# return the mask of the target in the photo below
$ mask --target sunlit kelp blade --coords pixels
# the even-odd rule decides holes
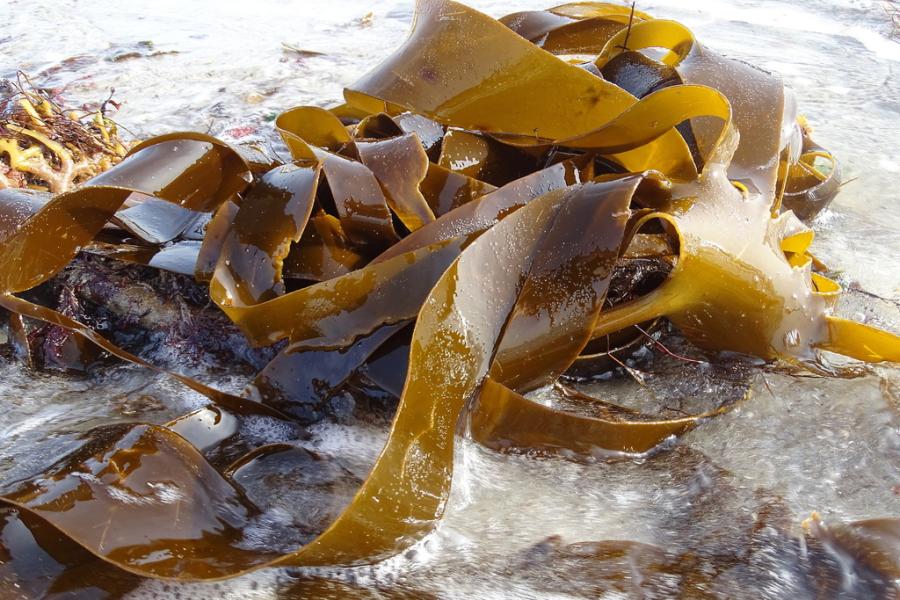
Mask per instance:
[[[590,332],[593,314],[602,300],[623,232],[628,203],[636,182],[590,184],[565,196],[547,194],[493,227],[463,253],[444,274],[425,302],[413,336],[410,370],[392,434],[378,462],[348,509],[316,541],[279,561],[291,564],[351,564],[388,556],[434,526],[447,495],[451,478],[453,440],[463,407],[479,389],[491,365],[506,322],[532,277],[535,285],[568,287],[580,276],[595,280],[593,301],[573,305],[583,309],[580,328],[584,337],[570,342],[568,363],[574,359]],[[36,511],[89,550],[129,570],[150,575],[177,578],[214,578],[227,576],[273,559],[261,552],[245,558],[240,543],[239,529],[252,515],[254,507],[238,495],[198,454],[178,450],[171,444],[187,443],[161,429],[139,429],[114,434],[110,450],[91,451],[91,462],[78,453],[64,462],[54,475],[21,485],[5,494],[8,501]],[[155,494],[157,478],[177,479],[175,492],[191,499],[192,523],[204,531],[202,543],[194,541],[200,531],[186,531],[183,539],[174,529],[157,539],[148,532],[138,533],[128,522],[146,522],[147,503],[118,503],[116,494],[101,493],[105,473],[120,478],[123,493]],[[59,494],[54,482],[65,485],[86,467],[98,487],[94,500],[79,501],[76,494],[65,510],[44,510],[45,499]],[[551,242],[580,222],[588,245],[558,246]],[[105,535],[93,531],[94,515],[109,512],[118,507]],[[434,371],[425,357],[440,354],[449,370]],[[507,268],[483,269],[486,258],[499,255]],[[217,494],[235,498],[233,508],[229,502],[201,502],[204,497]],[[487,304],[475,301],[491,288],[497,301]],[[215,522],[229,525],[212,537]],[[587,270],[578,268],[584,260],[597,262]],[[127,457],[145,455],[136,465]],[[163,558],[148,561],[148,553]]]

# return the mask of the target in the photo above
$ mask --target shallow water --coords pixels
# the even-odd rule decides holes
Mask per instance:
[[[310,588],[300,577],[313,574],[364,587],[374,597],[435,595],[442,598],[628,598],[638,592],[597,588],[585,565],[560,559],[545,538],[560,535],[562,544],[615,539],[655,544],[673,552],[723,552],[743,544],[748,531],[777,505],[788,525],[788,539],[767,540],[749,560],[720,574],[709,593],[725,598],[811,597],[804,551],[797,543],[801,520],[817,509],[827,521],[900,516],[900,368],[879,367],[852,381],[806,377],[747,366],[753,395],[732,412],[710,421],[653,457],[580,463],[538,457],[501,455],[464,441],[459,445],[452,496],[439,529],[410,551],[375,567],[297,572],[271,571],[216,584],[186,585],[146,582],[130,594],[135,598],[217,598],[346,597],[347,590],[337,584]],[[0,78],[22,68],[44,86],[60,87],[70,103],[103,101],[112,87],[123,106],[114,118],[137,136],[194,128],[237,141],[272,141],[271,117],[292,105],[334,103],[343,88],[386,56],[404,37],[412,14],[411,1],[362,0],[230,3],[209,0],[134,2],[121,6],[97,0],[0,1]],[[801,110],[815,127],[816,139],[843,161],[846,184],[832,208],[818,219],[814,250],[853,289],[840,308],[847,315],[900,331],[900,192],[896,185],[900,162],[900,44],[889,39],[890,23],[878,1],[838,0],[802,4],[784,1],[679,2],[639,2],[639,9],[686,23],[707,46],[781,73],[796,93]],[[203,404],[199,395],[130,366],[97,380],[34,374],[13,363],[0,360],[0,477],[6,480],[36,472],[72,447],[78,434],[101,422],[139,420],[160,423]],[[712,403],[724,389],[720,373],[694,373],[689,382],[657,355],[634,364],[648,379],[645,389],[624,376],[587,385],[588,390],[618,400],[644,401],[648,389],[668,390],[667,398]],[[304,446],[340,458],[347,469],[362,477],[387,435],[380,425],[351,423],[314,425]],[[492,14],[545,7],[548,2],[473,0],[469,3]],[[239,389],[243,374],[215,371],[204,378],[226,389]],[[865,586],[845,582],[832,593],[837,597],[865,597]],[[282,41],[322,55],[304,56],[282,49]],[[672,597],[666,586],[641,591],[648,597]]]

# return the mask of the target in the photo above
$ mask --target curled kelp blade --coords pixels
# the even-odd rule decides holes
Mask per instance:
[[[84,188],[56,196],[30,215],[22,203],[29,199],[20,197],[12,204],[6,233],[0,242],[0,248],[11,259],[0,272],[0,305],[11,311],[74,331],[115,356],[167,374],[222,405],[254,410],[279,417],[277,411],[219,391],[188,377],[159,368],[117,346],[85,325],[58,312],[14,296],[14,292],[24,291],[47,280],[66,265],[82,246],[87,245],[132,193],[137,192],[196,210],[205,210],[215,207],[245,187],[249,178],[248,167],[241,157],[229,147],[207,136],[190,134],[184,137],[172,135],[145,142],[114,168],[95,178]]]
[[[412,233],[374,259],[372,263],[378,263],[429,245],[461,237],[475,237],[498,222],[505,216],[543,194],[578,184],[591,177],[585,160],[572,160],[556,164],[509,183],[442,215],[434,222]]]
[[[501,17],[499,21],[526,39],[545,50],[556,55],[597,55],[611,38],[630,22],[635,23],[650,17],[640,11],[631,11],[630,7],[610,4],[602,7],[598,5],[587,10],[575,10],[573,5],[542,11],[530,11],[514,13]]]
[[[534,268],[535,284],[552,285],[557,280],[569,290],[577,276],[587,288],[603,287],[617,255],[628,214],[629,194],[605,194],[616,186],[601,183],[573,189],[567,195],[547,194],[533,201],[485,233],[452,263],[424,302],[413,336],[407,382],[387,445],[352,503],[323,534],[297,552],[277,559],[278,564],[315,565],[368,562],[391,555],[431,529],[441,513],[451,482],[454,438],[463,411],[486,377],[507,323]],[[213,470],[194,447],[168,429],[141,425],[115,427],[93,434],[92,443],[57,464],[51,471],[5,491],[4,500],[40,515],[89,551],[127,570],[155,577],[198,579],[226,577],[273,561],[271,553],[246,550],[240,527],[253,519],[256,509],[229,480]],[[561,247],[551,242],[568,233],[573,223],[584,223],[584,235],[603,239]],[[64,505],[46,503],[66,489]],[[586,250],[602,248],[607,256],[585,257]],[[164,499],[183,496],[185,501],[157,506]],[[435,355],[441,356],[444,369],[431,368]],[[179,523],[179,514],[190,515],[189,525]],[[577,269],[587,257],[594,268]],[[494,302],[475,301],[490,292]],[[575,341],[570,355],[577,355],[581,342]],[[498,268],[483,269],[489,258]],[[100,532],[94,525],[99,521],[107,524]],[[140,501],[124,502],[123,495]],[[590,322],[579,327],[589,332]],[[553,277],[555,270],[567,277]]]
[[[345,90],[347,103],[371,112],[411,110],[447,125],[489,133],[558,140],[581,136],[609,122],[636,102],[635,98],[620,88],[541,49],[492,18],[450,0],[422,0],[418,3],[413,31],[405,44],[375,70]],[[666,160],[669,176],[682,180],[692,180],[697,174],[689,148],[677,131],[669,130],[645,146],[615,155],[614,159],[630,172],[654,168],[661,157]]]
[[[806,232],[796,231],[788,225],[788,215],[772,218],[770,201],[760,194],[744,195],[730,183],[722,168],[714,165],[706,168],[699,182],[697,200],[683,214],[655,213],[644,215],[635,227],[658,219],[677,239],[678,259],[668,279],[656,289],[642,297],[614,307],[598,316],[594,337],[600,337],[665,315],[695,344],[708,349],[738,351],[767,359],[784,358],[791,360],[814,361],[817,347],[869,361],[896,361],[900,350],[900,336],[829,315],[834,293],[824,278],[813,279],[809,259],[795,266],[789,261],[785,247],[804,252],[812,238]],[[728,226],[729,222],[741,222],[740,232]]]
[[[579,245],[562,248],[547,244],[576,220],[588,224],[602,223],[600,231],[607,231],[603,243],[615,257],[624,227],[624,218],[614,216],[627,210],[627,196],[618,202],[599,203],[577,202],[578,188],[563,196],[551,193],[536,199],[497,224],[466,249],[438,281],[419,313],[410,350],[409,372],[390,437],[371,474],[347,511],[318,539],[295,555],[284,560],[284,564],[322,564],[366,561],[390,555],[430,529],[439,516],[448,493],[451,476],[454,436],[462,410],[482,386],[507,323],[536,263],[541,276],[552,286],[551,265],[567,274],[582,257]],[[601,269],[581,273],[585,287],[608,278],[608,272]],[[435,370],[429,365],[437,358],[445,368]],[[505,267],[484,270],[485,261]],[[595,233],[588,225],[584,235]],[[619,218],[622,227],[611,225]],[[560,218],[567,207],[571,212]],[[480,300],[490,296],[491,303]]]
[[[55,197],[0,240],[0,247],[7,258],[7,268],[0,270],[0,291],[7,293],[27,290],[47,280],[69,262],[81,247],[88,244],[131,194],[136,192],[162,199],[192,210],[210,210],[245,187],[250,177],[248,167],[236,153],[220,142],[188,139],[165,139],[143,145],[115,167],[94,178],[84,187]]]
[[[624,52],[655,48],[669,51],[659,60],[664,64],[673,66],[682,84],[713,87],[729,100],[733,114],[734,126],[741,139],[727,167],[731,179],[751,181],[757,192],[770,199],[775,195],[778,161],[773,159],[790,141],[783,139],[784,118],[794,118],[785,112],[785,90],[780,78],[740,61],[723,57],[698,43],[689,29],[673,20],[648,19],[623,28],[609,40],[593,62],[600,69]],[[706,157],[712,156],[720,142],[720,131],[717,124],[708,120],[691,120],[692,141],[696,142],[701,156]]]
[[[571,457],[575,456],[590,457],[601,451],[608,451],[640,454],[649,451],[667,439],[687,432],[703,420],[723,413],[724,409],[678,419],[658,420],[622,419],[618,420],[574,414],[542,405],[489,378],[482,389],[478,407],[471,419],[471,436],[487,447],[499,450],[537,451]]]
[[[237,291],[244,283],[235,277],[224,256],[218,266],[210,288],[211,296],[228,316],[241,328],[251,341],[257,344],[270,344],[284,338],[307,347],[342,347],[384,325],[414,318],[434,283],[464,247],[505,216],[543,193],[555,190],[560,193],[566,187],[581,181],[581,170],[570,160],[534,173],[464,205],[415,231],[366,266],[336,278],[257,303],[245,302]],[[219,215],[212,222],[216,227]]]
[[[805,222],[809,222],[830,204],[842,186],[842,170],[839,161],[829,152],[817,144],[810,138],[808,129],[801,122],[802,141],[801,154],[793,164],[784,164],[784,186],[782,200],[783,208],[791,211]],[[786,162],[791,161],[789,155]]]
[[[638,61],[620,83],[634,93],[649,81],[660,83],[662,74],[680,84],[707,86],[714,88],[728,99],[734,113],[735,126],[740,135],[740,143],[728,168],[732,179],[751,181],[756,191],[768,197],[774,197],[778,164],[771,159],[791,141],[783,138],[784,120],[794,117],[786,110],[784,86],[779,78],[745,63],[721,56],[698,43],[689,29],[678,22],[639,16],[620,26],[613,36],[608,35],[608,22],[594,21],[588,12],[578,12],[579,28],[593,29],[594,39],[605,41],[593,60],[593,68],[608,78],[619,73],[608,72],[618,59],[629,57],[631,62]],[[689,144],[697,144],[701,167],[704,158],[712,154],[718,142],[720,131],[717,124],[708,120],[692,119],[688,128],[681,130]],[[667,52],[657,61],[650,60],[637,52],[648,49]],[[641,81],[639,86],[628,83],[636,77]],[[545,13],[557,18],[554,8]],[[556,24],[561,30],[567,25]]]
[[[310,165],[288,165],[277,167],[260,178],[245,196],[231,223],[221,247],[214,277],[219,281],[233,282],[224,292],[225,296],[233,302],[255,304],[284,294],[282,265],[292,242],[299,241],[312,212],[319,179],[320,164],[314,163]]]
[[[381,185],[373,172],[363,164],[317,145],[315,141],[334,144],[333,138],[343,126],[337,117],[327,110],[313,107],[300,107],[286,114],[292,117],[296,111],[302,111],[302,118],[285,119],[277,121],[278,130],[295,160],[302,160],[320,163],[323,174],[328,184],[336,211],[343,227],[352,240],[360,244],[382,249],[398,241],[387,199]],[[326,135],[323,131],[334,132]]]
[[[475,439],[493,448],[559,451],[568,454],[590,455],[598,449],[628,452],[645,452],[671,436],[685,432],[701,419],[715,415],[720,411],[669,421],[613,421],[576,415],[552,409],[527,399],[522,393],[551,383],[571,366],[591,338],[594,324],[605,300],[610,278],[593,277],[593,286],[585,285],[590,273],[607,272],[611,275],[621,248],[604,246],[607,240],[621,238],[623,234],[588,236],[581,231],[611,229],[623,232],[631,214],[626,209],[643,178],[633,176],[607,182],[587,184],[573,193],[557,218],[557,226],[544,241],[545,252],[537,255],[497,351],[489,378],[484,385],[471,420],[471,432]],[[580,202],[619,206],[612,219],[603,211],[604,223],[586,223],[584,211],[577,211]],[[564,266],[559,263],[558,254],[573,256]],[[553,237],[565,231],[565,237]]]

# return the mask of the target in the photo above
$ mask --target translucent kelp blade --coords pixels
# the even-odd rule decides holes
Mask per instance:
[[[525,153],[520,150],[501,143],[488,136],[472,132],[452,129],[447,132],[443,140],[438,164],[453,171],[496,186],[502,186],[538,170],[539,158]]]
[[[502,22],[546,51],[556,55],[596,55],[603,49],[607,42],[627,24],[629,15],[595,17],[581,20],[573,20],[546,12],[538,11],[534,13],[520,13],[501,18]]]
[[[195,266],[194,276],[197,281],[210,282],[214,272],[229,230],[239,208],[238,204],[232,198],[224,202],[215,212],[207,226]]]
[[[548,407],[530,400],[489,377],[480,395],[477,409],[471,417],[471,435],[483,445],[500,450],[540,451],[568,456],[578,455],[589,457],[599,450],[630,453],[645,453],[670,437],[681,435],[694,427],[703,419],[718,415],[721,411],[713,411],[699,415],[671,420],[613,420],[574,414]]]
[[[731,108],[728,98],[713,88],[695,85],[678,85],[659,90],[648,95],[599,128],[571,138],[556,140],[543,140],[543,142],[573,148],[589,149],[601,154],[614,154],[627,151],[648,144],[667,131],[671,131],[681,122],[698,117],[715,117],[727,123],[731,122]],[[677,167],[665,156],[659,156],[654,163],[654,169],[667,175]],[[542,140],[534,136],[524,137],[496,136],[510,143],[519,144],[532,144]],[[722,130],[721,124],[716,138],[717,146]]]
[[[491,370],[491,376],[500,383],[519,391],[528,391],[554,382],[573,362],[590,339],[594,322],[604,302],[612,273],[619,255],[619,247],[609,247],[610,240],[620,240],[631,213],[628,208],[642,178],[636,174],[605,182],[589,182],[580,187],[567,190],[569,197],[557,220],[555,229],[543,242],[542,251],[536,255],[528,280],[521,292],[515,309],[506,328]],[[609,273],[605,279],[590,274]],[[593,213],[585,207],[596,207]],[[592,217],[599,221],[586,220]]]
[[[693,33],[683,25],[675,21],[659,19],[649,19],[640,22],[636,22],[626,27],[620,27],[618,32],[608,40],[594,61],[596,66],[601,69],[610,60],[621,53],[629,51],[638,51],[650,48],[666,49],[671,51],[660,61],[671,66],[677,65],[689,54],[695,43]]]
[[[477,199],[497,189],[496,187],[487,183],[455,172],[430,162],[425,178],[420,185],[420,190],[434,215],[439,217],[461,206]]]
[[[50,193],[22,188],[2,188],[0,192],[0,241],[16,231],[18,227],[41,209],[52,197]]]
[[[414,231],[436,219],[420,189],[420,185],[427,175],[429,164],[428,157],[417,135],[413,133],[384,140],[369,142],[356,142],[355,146],[362,163],[371,170],[382,186],[389,206],[408,230]]]
[[[828,333],[827,339],[817,344],[818,348],[826,350],[868,362],[900,362],[900,336],[865,324],[833,316],[827,317]]]
[[[802,128],[802,140],[801,153],[795,164],[784,165],[786,171],[781,206],[786,210],[790,210],[802,220],[807,223],[828,206],[837,194],[842,184],[842,171],[840,163],[834,156],[811,139],[806,128]]]
[[[420,0],[414,27],[408,41],[379,67],[345,91],[347,102],[377,113],[384,109],[386,103],[422,114],[448,125],[490,133],[540,137],[544,139],[567,139],[583,135],[611,121],[636,102],[635,98],[620,88],[535,46],[494,19],[450,0]],[[688,147],[677,131],[668,131],[646,146],[615,157],[629,172],[657,168],[661,157],[671,166],[667,174],[676,179],[692,180],[696,172]]]
[[[336,127],[340,124],[333,115],[321,108],[310,111],[307,120],[295,119],[285,120],[277,129],[295,160],[321,163],[322,172],[327,180],[337,213],[344,229],[354,242],[382,249],[395,243],[398,239],[384,193],[374,174],[365,165],[321,148],[306,140],[304,136],[316,137],[321,134],[318,119],[337,121],[332,126]]]
[[[311,106],[300,106],[281,113],[276,119],[275,126],[280,129],[297,133],[306,143],[332,151],[337,151],[352,139],[345,126],[335,114],[325,109]],[[291,148],[291,142],[286,141],[294,156],[306,149]]]
[[[578,246],[561,248],[542,245],[568,231],[573,221],[603,225],[605,240],[596,243],[617,252],[622,232],[608,225],[628,204],[576,202],[577,191],[562,197],[552,193],[540,197],[500,222],[467,248],[438,281],[418,316],[410,350],[409,373],[389,440],[371,473],[350,507],[322,536],[294,556],[285,559],[282,563],[311,565],[355,562],[390,556],[431,528],[440,514],[449,491],[453,454],[453,440],[462,410],[480,390],[501,337],[535,261],[549,271],[552,265],[566,274],[581,257]],[[608,271],[601,270],[581,273],[585,287],[608,278]],[[431,367],[435,359],[443,366],[440,370]],[[571,211],[560,222],[560,216],[567,208]],[[596,234],[588,228],[584,235]],[[498,265],[485,270],[485,264]],[[555,281],[547,272],[547,281]]]
[[[295,553],[277,560],[277,564],[314,565],[366,563],[395,553],[431,529],[442,511],[452,476],[453,442],[461,413],[483,384],[504,328],[535,263],[548,282],[555,281],[550,271],[555,266],[567,274],[583,257],[578,248],[541,247],[567,233],[573,221],[601,225],[600,232],[587,228],[584,235],[603,234],[602,246],[612,255],[603,263],[611,267],[620,244],[628,197],[604,203],[577,202],[577,191],[567,196],[547,194],[500,222],[472,245],[446,270],[422,306],[411,346],[410,371],[389,439],[372,472],[348,508],[321,536]],[[225,478],[216,473],[190,445],[166,429],[138,425],[95,432],[92,443],[62,461],[48,473],[5,492],[5,500],[40,515],[85,548],[123,568],[149,576],[194,579],[220,578],[271,563],[272,554],[245,549],[241,532],[256,510]],[[580,273],[586,286],[609,279],[609,268]],[[446,369],[434,369],[431,362],[438,355]],[[175,500],[159,507],[159,494]],[[484,269],[485,261],[496,261],[497,269]],[[621,222],[622,227],[609,227],[609,220]],[[490,292],[492,302],[481,302]]]
[[[593,1],[567,3],[556,6],[547,10],[547,12],[580,20],[599,17],[622,18],[633,18],[637,21],[645,20],[653,18],[647,13],[636,9],[632,6],[621,4]]]
[[[739,143],[727,166],[730,179],[751,182],[758,192],[771,203],[774,201],[778,168],[778,154],[787,141],[782,140],[782,122],[785,117],[785,92],[783,82],[776,76],[740,61],[724,57],[695,42],[688,55],[675,67],[684,84],[713,87],[728,99],[731,105],[733,124],[739,135]],[[702,155],[708,158],[719,143],[718,124],[707,119],[694,119],[691,123],[693,133]]]
[[[224,239],[214,277],[217,282],[229,282],[229,287],[223,287],[224,298],[233,303],[254,304],[283,295],[282,263],[289,252],[291,243],[299,240],[311,215],[319,179],[319,165],[305,166],[291,164],[275,168],[261,177],[244,197]]]
[[[803,248],[809,239],[792,231],[784,217],[772,218],[770,199],[758,194],[743,196],[728,180],[721,165],[712,164],[705,169],[698,186],[697,201],[683,214],[657,213],[646,215],[634,227],[658,218],[678,239],[678,259],[667,280],[648,295],[612,308],[599,316],[593,336],[600,337],[665,315],[696,345],[709,349],[742,352],[767,359],[784,358],[789,360],[814,361],[816,348],[833,350],[866,360],[896,360],[900,351],[900,336],[829,316],[828,310],[833,301],[833,289],[820,294],[812,277],[810,262],[794,267],[788,260],[782,247],[783,237]]]
[[[458,239],[438,243],[356,270],[341,277],[325,281],[258,304],[247,305],[230,298],[227,291],[235,284],[227,280],[227,272],[219,269],[209,288],[211,296],[234,323],[238,325],[251,342],[258,345],[268,345],[283,339],[304,343],[309,347],[321,346],[340,347],[386,323],[393,323],[414,318],[434,283],[461,251],[465,240]]]
[[[674,21],[650,19],[623,29],[609,41],[595,60],[596,66],[601,67],[622,52],[661,47],[670,51],[661,61],[676,67],[683,84],[711,86],[730,100],[735,126],[740,135],[740,142],[728,168],[731,178],[752,181],[757,190],[769,199],[774,197],[778,164],[773,159],[787,142],[782,137],[785,100],[783,83],[778,77],[742,62],[724,57],[698,44],[689,29]],[[692,120],[692,130],[703,156],[709,156],[719,143],[719,125],[708,120]]]
[[[321,211],[312,217],[299,242],[293,245],[283,264],[283,277],[288,278],[319,282],[343,276],[364,265],[368,260],[349,239],[337,218]]]

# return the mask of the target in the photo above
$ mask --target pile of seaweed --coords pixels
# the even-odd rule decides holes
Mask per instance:
[[[72,581],[86,579],[98,558],[138,576],[187,580],[220,579],[268,566],[321,566],[370,564],[400,553],[434,529],[450,491],[455,436],[461,433],[496,451],[553,454],[574,460],[606,453],[643,454],[731,408],[726,404],[674,420],[568,391],[565,382],[653,341],[652,331],[666,321],[698,348],[742,353],[823,372],[823,350],[870,362],[900,361],[900,336],[832,315],[840,289],[809,250],[814,234],[807,224],[836,194],[841,178],[833,156],[815,144],[780,78],[702,47],[684,26],[617,5],[583,2],[493,19],[449,0],[420,0],[412,35],[386,62],[345,90],[345,103],[331,108],[296,107],[275,120],[292,160],[281,163],[253,148],[234,147],[200,133],[170,133],[136,144],[121,162],[73,190],[58,195],[12,188],[0,191],[0,305],[10,313],[10,335],[29,356],[28,321],[40,321],[75,333],[74,353],[102,350],[116,357],[165,373],[209,399],[208,406],[163,425],[142,423],[101,426],[45,472],[3,485],[4,531],[27,535],[64,566]],[[192,276],[252,346],[271,348],[272,357],[241,395],[223,392],[126,350],[70,314],[41,305],[33,292],[63,270],[81,252]],[[353,381],[399,399],[386,444],[367,478],[361,483],[312,452],[287,444],[261,445],[247,431],[262,421],[294,429],[315,421],[334,391]],[[247,491],[275,464],[311,474],[302,501],[322,503],[317,520],[259,545],[250,533],[263,501]],[[811,520],[810,534],[841,547],[888,577],[897,577],[898,521],[887,519],[832,527]],[[653,549],[601,545],[557,550],[572,559],[600,552],[635,552],[663,564]],[[569,397],[573,410],[532,401],[526,394],[552,384]]]
[[[57,100],[52,91],[36,87],[25,75],[20,73],[17,81],[0,80],[0,189],[11,188],[43,189],[55,193],[65,192],[83,183],[114,165],[125,155],[126,149],[119,138],[116,124],[106,116],[106,106],[116,104],[111,97],[92,111],[66,110]]]

